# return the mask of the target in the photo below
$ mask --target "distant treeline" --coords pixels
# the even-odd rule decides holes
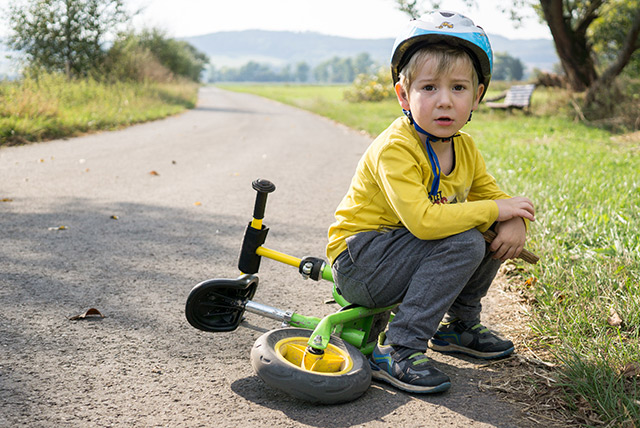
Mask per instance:
[[[312,68],[307,62],[300,62],[294,65],[287,65],[278,69],[273,66],[252,61],[242,66],[236,68],[230,67],[217,68],[212,66],[205,77],[208,82],[296,82],[305,83],[309,82],[328,83],[351,83],[357,75],[373,73],[378,66],[371,58],[368,53],[362,53],[353,58],[341,58],[336,56],[321,63]]]
[[[218,68],[212,65],[204,75],[204,80],[212,82],[292,82],[307,83],[311,82],[318,83],[352,83],[359,74],[374,75],[381,65],[374,62],[368,53],[362,53],[353,58],[349,57],[343,58],[335,56],[317,65],[312,68],[307,62],[300,62],[294,65],[289,64],[279,68],[268,64],[251,61],[239,67],[224,67]],[[494,60],[493,80],[522,80],[524,73],[524,65],[520,60],[505,53],[496,53]]]

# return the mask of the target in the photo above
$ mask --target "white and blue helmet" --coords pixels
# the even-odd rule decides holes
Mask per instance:
[[[446,43],[450,45],[462,47],[470,54],[479,77],[479,82],[484,84],[485,94],[491,78],[493,61],[493,55],[488,37],[482,28],[474,24],[472,20],[456,12],[438,10],[424,15],[417,19],[410,21],[408,27],[395,39],[391,60],[391,72],[394,86],[399,81],[399,73],[416,51],[426,45],[436,43]]]

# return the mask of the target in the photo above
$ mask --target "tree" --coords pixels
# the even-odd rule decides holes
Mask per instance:
[[[375,66],[374,62],[371,58],[369,53],[365,52],[359,54],[354,58],[353,62],[353,66],[355,75],[363,74],[364,73],[368,74],[374,72],[375,72]]]
[[[521,80],[524,73],[524,66],[521,60],[513,57],[506,53],[494,53],[494,66],[492,76],[493,79],[498,80]]]
[[[355,78],[357,74],[370,72],[373,64],[369,54],[364,53],[358,55],[355,59],[349,58],[341,58],[336,56],[324,61],[316,66],[313,71],[314,77],[318,82],[339,83],[351,83]]]
[[[62,71],[69,77],[87,75],[98,66],[104,57],[103,45],[108,37],[113,35],[119,26],[130,19],[124,8],[123,0],[30,0],[26,2],[17,0],[9,5],[9,16],[10,32],[7,43],[12,49],[24,52],[28,65],[37,68],[42,68],[48,71]]]
[[[555,46],[568,82],[572,89],[579,92],[588,90],[586,99],[587,105],[594,100],[598,90],[609,85],[620,74],[630,61],[633,55],[640,47],[640,0],[550,0],[512,0],[505,10],[511,14],[512,19],[519,20],[527,6],[535,9],[539,15],[548,25],[554,40]],[[607,54],[609,59],[607,68],[599,73],[595,63],[596,53],[594,47],[597,43],[597,33],[590,30],[602,19],[619,24],[617,42],[614,47],[610,45]],[[408,13],[415,18],[420,12],[416,5],[416,0],[395,0],[399,9]],[[475,4],[476,0],[464,0],[469,4]]]
[[[294,75],[295,76],[295,80],[299,82],[308,82],[310,68],[309,65],[305,62],[300,62],[296,64]]]

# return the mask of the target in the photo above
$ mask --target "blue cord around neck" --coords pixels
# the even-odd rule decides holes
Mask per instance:
[[[426,148],[434,177],[429,195],[432,201],[439,199],[437,197],[439,190],[441,171],[438,158],[429,141],[438,141],[451,140],[455,135],[445,138],[440,138],[429,133],[420,127],[413,118],[410,111],[403,109],[404,114],[407,116],[414,127],[416,131],[426,136]]]

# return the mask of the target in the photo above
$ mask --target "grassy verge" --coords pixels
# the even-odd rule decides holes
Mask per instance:
[[[194,106],[197,100],[197,84],[120,83],[106,84],[91,79],[70,81],[59,75],[42,75],[36,79],[28,78],[18,82],[0,82],[0,145],[13,144],[79,135],[90,131],[115,129],[132,124],[156,119],[177,113]]]
[[[640,420],[640,228],[637,211],[640,204],[640,156],[638,137],[624,138],[573,121],[566,93],[535,89],[531,114],[496,112],[481,106],[466,129],[474,136],[484,154],[489,168],[508,192],[530,196],[537,205],[537,218],[527,245],[543,258],[537,266],[519,266],[523,280],[520,291],[528,294],[531,302],[532,325],[538,348],[546,350],[558,365],[555,376],[556,391],[563,394],[566,407],[573,412],[573,417],[587,425],[637,427]],[[396,101],[350,104],[342,101],[342,87],[274,86],[232,86],[233,90],[251,92],[316,112],[354,128],[377,134],[401,113]]]

